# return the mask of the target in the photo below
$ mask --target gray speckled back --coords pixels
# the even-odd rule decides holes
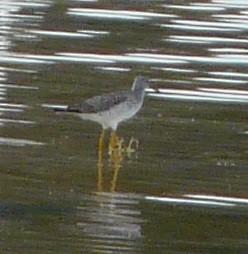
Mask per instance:
[[[69,106],[68,105],[68,110],[69,112],[88,113],[96,113],[108,110],[117,105],[124,102],[125,101],[131,96],[134,94],[130,91],[120,91],[120,92],[104,94],[99,96],[96,96],[92,98],[87,100],[82,104],[77,104]]]

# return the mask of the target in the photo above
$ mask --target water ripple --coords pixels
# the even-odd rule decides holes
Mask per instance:
[[[138,20],[136,21],[143,20],[147,20],[153,18],[167,18],[176,17],[176,15],[171,14],[167,14],[151,12],[134,11],[124,10],[114,10],[102,9],[82,8],[69,8],[67,14],[69,15],[80,16],[98,18],[110,19],[129,20]]]
[[[202,88],[198,88],[198,91],[196,90],[171,89],[159,89],[155,90],[151,89],[147,89],[148,95],[149,96],[160,98],[180,99],[182,100],[199,101],[220,102],[241,103],[248,103],[248,95],[246,91],[229,89]]]
[[[35,145],[45,145],[45,143],[33,141],[32,140],[20,139],[8,138],[0,137],[0,145],[17,146]]]

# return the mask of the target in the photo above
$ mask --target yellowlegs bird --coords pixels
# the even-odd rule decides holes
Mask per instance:
[[[103,129],[100,140],[99,142],[103,142],[104,134],[106,129],[111,129],[110,147],[116,143],[114,141],[115,133],[119,124],[124,121],[133,117],[141,108],[144,100],[145,94],[145,89],[149,87],[149,79],[143,76],[139,76],[135,78],[131,91],[122,91],[104,94],[102,95],[96,96],[87,100],[83,104],[78,104],[70,105],[65,108],[53,108],[57,112],[66,112],[75,114],[79,116],[85,120],[90,120],[101,124]]]

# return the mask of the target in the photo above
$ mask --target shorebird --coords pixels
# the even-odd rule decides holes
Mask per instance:
[[[114,147],[116,144],[116,132],[117,128],[120,123],[133,117],[142,107],[145,95],[145,89],[149,87],[149,79],[143,76],[137,76],[134,81],[131,90],[121,91],[103,94],[89,99],[81,104],[70,105],[64,108],[53,108],[57,112],[65,112],[72,113],[80,117],[85,120],[90,120],[99,123],[102,127],[102,131],[99,142],[99,147],[103,142],[104,137],[106,129],[111,129],[110,143],[110,147]]]

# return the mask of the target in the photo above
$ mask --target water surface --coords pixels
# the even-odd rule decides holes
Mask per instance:
[[[0,248],[3,253],[246,253],[248,248],[247,235],[247,187],[248,183],[247,166],[248,151],[247,108],[248,104],[247,43],[248,17],[246,1],[196,1],[177,3],[173,1],[118,1],[114,3],[107,1],[13,1],[0,2],[1,19],[0,50],[0,148],[1,200],[0,207],[1,227]],[[124,89],[130,89],[133,79],[136,75],[146,75],[151,81],[143,108],[139,114],[119,127],[118,134],[126,146],[132,137],[136,140],[134,144],[135,152],[122,154],[111,159],[107,153],[98,153],[98,143],[101,127],[94,123],[81,120],[72,116],[56,115],[50,107],[78,102],[98,94]]]

